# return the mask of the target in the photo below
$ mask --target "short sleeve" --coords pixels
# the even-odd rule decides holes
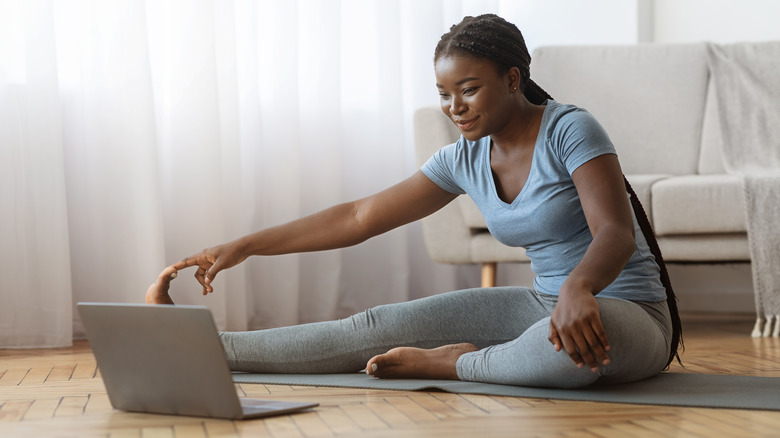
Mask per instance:
[[[555,127],[552,137],[553,147],[569,174],[573,173],[578,167],[596,157],[607,154],[616,154],[616,150],[605,130],[593,116],[585,110],[579,109],[562,115]]]
[[[440,149],[421,167],[421,171],[432,181],[440,187],[448,192],[459,195],[467,192],[458,184],[455,177],[455,168],[457,165],[457,159],[459,143],[454,143]]]

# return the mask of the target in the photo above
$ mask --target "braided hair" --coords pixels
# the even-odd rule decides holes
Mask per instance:
[[[520,88],[529,102],[539,105],[552,98],[549,94],[530,79],[530,66],[531,58],[521,32],[515,25],[494,14],[486,14],[475,17],[467,16],[442,36],[436,47],[434,55],[434,64],[442,57],[464,55],[492,61],[497,66],[499,74],[504,74],[514,67],[519,69],[521,76]],[[666,366],[668,367],[675,358],[681,364],[678,349],[683,348],[682,335],[682,326],[677,305],[677,299],[673,290],[661,252],[648,218],[636,194],[624,175],[624,182],[637,221],[660,270],[661,281],[665,289],[672,325],[671,351]]]
[[[520,30],[513,24],[494,14],[486,14],[475,17],[467,16],[459,23],[451,27],[449,32],[443,35],[436,47],[434,55],[434,63],[443,57],[454,55],[466,55],[484,59],[489,59],[497,65],[499,74],[507,73],[512,67],[517,67],[521,73],[520,89],[531,103],[538,105],[542,104],[548,99],[552,99],[550,95],[530,79],[530,66],[531,58]]]

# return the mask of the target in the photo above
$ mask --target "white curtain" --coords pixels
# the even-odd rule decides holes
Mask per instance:
[[[437,102],[431,67],[432,50],[454,8],[441,2],[393,1],[136,1],[32,1],[2,0],[0,5],[0,119],[2,228],[0,347],[63,346],[83,333],[74,304],[81,301],[142,302],[145,290],[163,267],[206,247],[352,199],[366,196],[414,173],[411,121],[414,108]],[[408,226],[345,250],[267,258],[255,258],[218,276],[214,294],[202,298],[197,283],[187,274],[175,280],[172,295],[178,303],[211,306],[220,329],[246,330],[341,317],[374,305],[430,295],[478,280],[428,261],[416,226]]]

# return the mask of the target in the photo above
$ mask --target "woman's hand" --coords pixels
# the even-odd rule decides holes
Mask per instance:
[[[599,364],[608,365],[610,361],[607,353],[610,349],[609,343],[601,321],[597,302],[593,294],[586,290],[561,288],[559,300],[552,314],[548,339],[553,345],[556,351],[564,350],[576,364],[580,368],[586,365],[594,372],[598,372]]]
[[[237,240],[203,250],[195,255],[190,256],[171,266],[177,271],[192,266],[198,267],[194,275],[196,279],[203,287],[203,295],[213,292],[212,281],[220,271],[234,266],[244,261],[249,256],[242,250],[243,246],[240,240]]]

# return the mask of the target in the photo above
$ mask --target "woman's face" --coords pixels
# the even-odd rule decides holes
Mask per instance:
[[[510,118],[513,88],[517,86],[517,80],[511,72],[503,75],[499,74],[496,65],[491,61],[468,56],[445,56],[435,62],[435,73],[442,111],[456,124],[465,138],[473,141],[498,132],[506,126]]]

